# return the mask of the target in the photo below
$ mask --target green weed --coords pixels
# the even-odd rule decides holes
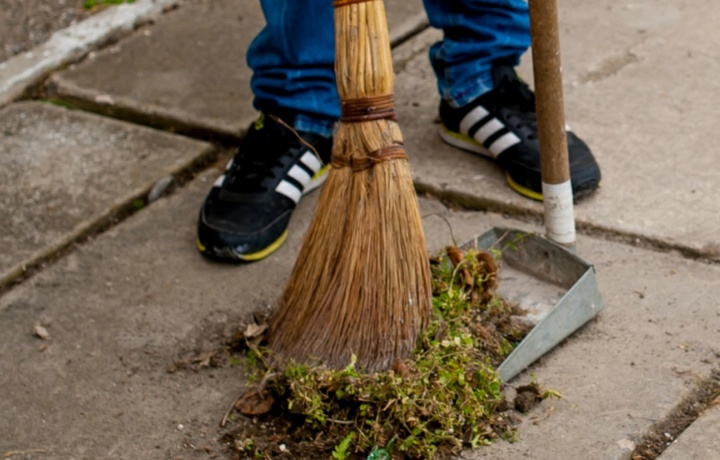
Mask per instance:
[[[83,7],[86,9],[91,9],[98,6],[111,5],[115,5],[125,3],[134,3],[136,0],[85,0],[83,3]]]

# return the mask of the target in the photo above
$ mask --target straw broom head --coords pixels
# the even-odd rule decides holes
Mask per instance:
[[[336,0],[334,4],[336,39],[336,76],[343,112],[333,146],[332,167],[320,196],[316,211],[285,291],[270,321],[269,345],[282,356],[306,362],[315,360],[330,367],[338,368],[346,366],[354,354],[359,368],[371,371],[388,369],[397,358],[407,357],[414,349],[418,335],[428,322],[431,310],[429,264],[420,214],[401,132],[395,118],[393,93],[394,75],[383,0]]]

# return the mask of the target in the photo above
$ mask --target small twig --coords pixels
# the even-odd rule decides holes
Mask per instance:
[[[3,458],[9,458],[15,456],[28,454],[39,453],[44,453],[48,451],[45,449],[27,449],[29,450],[15,451],[7,451],[3,454]]]
[[[258,385],[256,391],[260,392],[264,390],[266,386],[268,381],[280,375],[280,373],[278,372],[273,372],[265,375]]]
[[[508,236],[509,232],[510,231],[506,231],[501,235],[491,244],[490,244],[489,248],[493,248],[494,247],[501,242]],[[502,251],[504,248],[500,250]]]
[[[334,423],[345,425],[350,425],[356,422],[353,421],[350,421],[338,420],[330,418],[327,419],[327,420]]]
[[[240,397],[235,398],[226,412],[223,418],[220,423],[220,428],[225,428],[228,419],[230,415],[230,414],[234,408],[236,403],[242,398],[242,396],[238,396]]]
[[[627,414],[628,417],[634,420],[643,420],[648,421],[653,423],[657,423],[660,421],[657,419],[652,418],[637,416],[635,416],[631,414]]]
[[[431,213],[424,216],[423,215],[423,219],[427,217],[437,217],[443,220],[446,224],[452,240],[453,245],[457,247],[457,242],[453,232],[453,229],[451,224],[448,219],[444,216],[438,213]]]
[[[275,121],[283,126],[292,132],[297,138],[300,142],[313,151],[313,152],[317,158],[321,163],[321,164],[325,165],[320,155],[313,145],[307,141],[292,127],[279,117],[270,113],[270,117]]]

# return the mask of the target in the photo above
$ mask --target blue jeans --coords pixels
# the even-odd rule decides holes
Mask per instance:
[[[247,62],[253,72],[251,83],[255,108],[261,111],[288,110],[296,113],[294,128],[329,136],[340,113],[334,73],[334,14],[331,0],[260,0],[267,24],[251,44],[247,52]],[[493,61],[506,57],[516,64],[530,45],[528,6],[526,0],[423,0],[426,12],[432,26],[444,30],[444,39],[430,47],[430,61],[436,75],[438,90],[442,98],[454,106],[461,106],[493,88],[491,69]]]

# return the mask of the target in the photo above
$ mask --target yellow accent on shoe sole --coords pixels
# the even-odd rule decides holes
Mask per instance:
[[[329,170],[330,166],[331,165],[327,164],[323,166],[322,167],[317,173],[316,173],[312,176],[311,180],[315,180],[327,173]]]
[[[268,246],[260,251],[254,253],[248,254],[238,255],[238,258],[244,261],[255,261],[260,260],[268,256],[277,250],[286,241],[288,234],[288,230],[286,229],[277,240],[276,240]]]
[[[543,201],[543,197],[541,193],[535,191],[521,185],[516,182],[512,179],[508,173],[505,173],[506,180],[511,189],[523,196],[537,201]]]
[[[196,239],[196,245],[197,247],[200,252],[205,252],[206,248],[206,246],[205,246],[201,243],[199,239]]]
[[[481,144],[474,139],[467,135],[449,130],[445,125],[441,124],[440,127],[441,133],[441,137],[445,142],[454,147],[488,158],[495,159],[494,155]],[[444,134],[447,138],[443,138]]]

